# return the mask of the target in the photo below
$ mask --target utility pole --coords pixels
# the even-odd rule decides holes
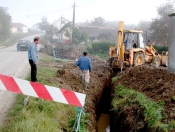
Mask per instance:
[[[73,20],[72,33],[72,44],[74,44],[74,34],[75,22],[75,3],[74,1],[73,10]]]
[[[60,30],[62,27],[62,14],[61,17],[61,27]]]

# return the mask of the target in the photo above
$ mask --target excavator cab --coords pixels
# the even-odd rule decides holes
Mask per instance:
[[[125,31],[124,32],[124,42],[125,50],[128,51],[132,48],[140,48],[145,49],[145,45],[143,41],[143,38],[142,33],[144,32],[140,31],[129,30]]]

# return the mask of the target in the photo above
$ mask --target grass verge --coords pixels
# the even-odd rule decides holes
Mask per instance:
[[[16,102],[11,109],[10,108],[9,114],[2,128],[0,128],[0,132],[61,132],[65,129],[68,131],[70,131],[72,124],[75,119],[77,112],[75,108],[75,107],[54,102],[48,101],[44,101],[42,104],[42,100],[37,98],[30,97],[29,99],[29,103],[25,108],[23,105],[23,101],[26,96],[22,95],[18,95],[17,98]],[[58,87],[59,85],[55,80],[55,83],[49,81],[55,78],[55,74],[57,70],[56,68],[52,68],[44,66],[39,66],[38,69],[38,73],[37,77],[39,82],[47,85],[54,86]],[[44,55],[40,61],[49,64],[53,64],[53,57],[48,56]],[[83,116],[81,123],[81,124],[87,122],[85,118]],[[85,132],[85,126],[81,127],[82,132]]]
[[[164,109],[162,104],[165,104],[163,103],[157,104],[159,103],[155,102],[148,98],[143,94],[137,91],[130,89],[128,89],[124,87],[121,85],[120,85],[116,88],[114,98],[112,102],[113,110],[114,111],[117,113],[119,108],[124,108],[129,105],[132,106],[132,104],[139,104],[139,105],[144,111],[143,110],[143,115],[145,119],[144,119],[147,123],[148,124],[148,128],[152,131],[163,132],[171,132],[169,131],[175,128],[175,121],[173,120],[168,124],[166,124],[162,122],[163,116],[163,111]]]

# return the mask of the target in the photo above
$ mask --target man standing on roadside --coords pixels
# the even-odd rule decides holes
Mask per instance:
[[[80,57],[76,63],[77,67],[78,65],[80,69],[80,81],[82,84],[83,80],[84,77],[85,81],[85,86],[84,87],[86,91],[88,88],[89,81],[90,77],[89,72],[91,72],[92,66],[91,61],[89,57],[87,57],[87,52],[84,52],[82,57]]]
[[[38,56],[37,45],[39,42],[40,38],[39,37],[35,37],[34,40],[34,42],[29,45],[28,52],[28,56],[29,62],[31,66],[31,80],[32,82],[36,82],[37,80],[36,76],[37,74],[37,65],[36,65],[38,61]]]

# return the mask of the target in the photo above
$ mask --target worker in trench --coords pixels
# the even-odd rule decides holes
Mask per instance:
[[[84,89],[87,90],[88,90],[88,86],[90,77],[89,72],[91,72],[92,68],[92,65],[91,60],[88,56],[87,58],[87,52],[85,52],[84,51],[83,56],[76,60],[76,65],[79,66],[80,70],[80,82],[83,83],[83,78],[85,80]]]

